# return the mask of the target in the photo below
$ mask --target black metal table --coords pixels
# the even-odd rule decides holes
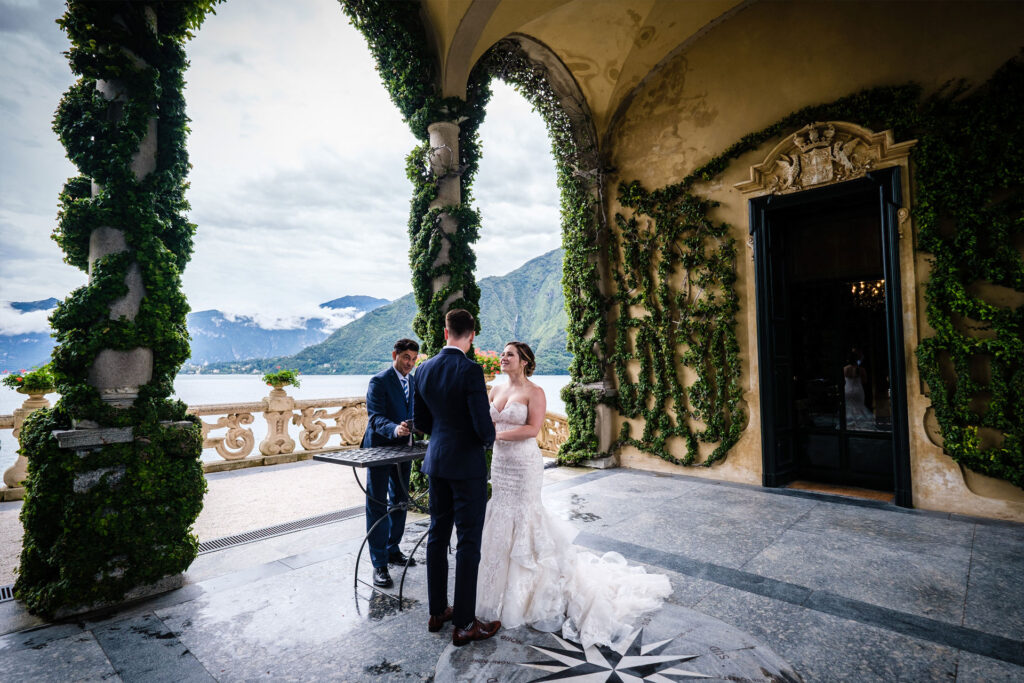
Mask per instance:
[[[352,467],[355,479],[360,488],[369,499],[387,508],[387,512],[368,529],[357,554],[354,573],[354,585],[361,583],[382,594],[394,597],[371,583],[360,581],[358,574],[361,556],[370,536],[378,525],[397,511],[413,509],[425,513],[429,512],[420,502],[427,492],[422,492],[414,497],[405,489],[405,501],[395,505],[370,497],[359,477],[357,469],[389,465],[398,468],[401,463],[423,459],[426,453],[426,442],[420,441],[407,446],[382,446],[314,455],[313,460]],[[402,610],[402,600],[405,576],[413,556],[426,537],[428,532],[424,532],[417,541],[403,568],[398,593],[398,609]]]

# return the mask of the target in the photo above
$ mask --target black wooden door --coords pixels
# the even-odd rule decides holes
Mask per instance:
[[[895,170],[880,178],[868,178],[784,197],[765,197],[751,202],[751,229],[754,239],[758,294],[758,325],[764,454],[764,484],[776,487],[800,479],[897,492],[898,503],[909,505],[909,462],[906,444],[905,401],[903,394],[902,331],[899,322],[898,260],[893,191],[899,189]]]

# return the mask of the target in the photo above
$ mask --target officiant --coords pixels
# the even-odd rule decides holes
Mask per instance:
[[[395,342],[392,353],[393,362],[388,368],[370,379],[366,397],[368,421],[361,447],[407,445],[414,426],[413,417],[414,377],[410,374],[416,362],[420,345],[414,340],[402,338]],[[368,531],[387,512],[388,508],[406,502],[412,463],[408,461],[397,465],[386,465],[367,468],[366,526]],[[414,566],[417,562],[406,557],[399,548],[406,521],[406,510],[400,509],[389,514],[387,520],[378,525],[368,537],[369,552],[373,568],[373,582],[375,586],[386,588],[394,585],[388,570],[388,563]]]

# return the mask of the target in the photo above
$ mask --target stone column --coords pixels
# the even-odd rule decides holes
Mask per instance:
[[[139,347],[127,351],[104,349],[99,352],[89,372],[88,383],[99,390],[102,399],[114,406],[122,408],[130,407],[138,395],[139,387],[152,379],[153,358],[151,349]],[[132,322],[137,315],[146,290],[138,262],[132,262],[124,281],[129,290],[126,295],[111,304],[108,317],[114,321],[122,317]],[[94,263],[101,257],[129,250],[123,229],[105,226],[93,230],[89,244],[89,271],[91,276]],[[147,132],[132,160],[131,167],[136,180],[142,180],[156,168],[157,152],[157,117],[149,119]],[[131,95],[120,81],[97,81],[97,89],[106,100],[116,102],[126,101]],[[94,181],[92,185],[92,197],[97,196],[103,189]]]
[[[430,205],[430,209],[458,206],[461,202],[461,174],[459,170],[459,126],[456,122],[442,121],[428,125],[430,149],[428,161],[432,172],[437,179],[438,187],[437,197]],[[442,230],[445,235],[453,235],[458,229],[457,219],[448,214],[443,214],[440,221]],[[433,266],[435,267],[449,263],[450,256],[450,242],[447,238],[443,243]],[[434,278],[432,285],[432,293],[436,294],[450,282],[450,276],[446,274]],[[453,301],[463,297],[463,292],[459,290],[450,294],[442,305],[442,311]]]

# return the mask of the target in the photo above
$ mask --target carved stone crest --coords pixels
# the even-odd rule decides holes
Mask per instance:
[[[916,139],[895,145],[891,131],[876,133],[851,123],[841,122],[815,122],[804,127],[777,145],[761,164],[751,167],[749,180],[735,185],[741,192],[748,193],[757,191],[761,194],[783,194],[813,187],[860,177],[880,165],[887,166],[907,156]]]

